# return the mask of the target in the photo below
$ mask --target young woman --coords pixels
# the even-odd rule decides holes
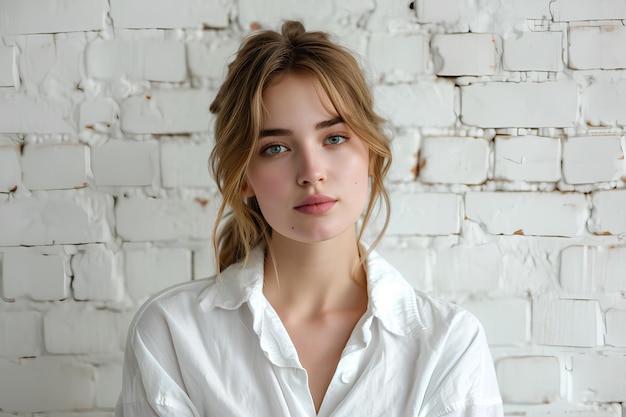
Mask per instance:
[[[502,416],[502,409],[490,354],[482,329],[475,318],[454,305],[415,291],[398,273],[359,238],[378,203],[389,206],[383,180],[390,163],[390,143],[381,130],[381,119],[374,113],[371,95],[355,58],[320,32],[307,32],[299,22],[285,22],[281,34],[271,31],[256,32],[244,41],[210,110],[216,114],[216,144],[211,157],[212,170],[224,200],[217,221],[226,220],[216,241],[220,273],[214,278],[186,283],[164,291],[142,306],[130,328],[124,366],[123,388],[116,416],[264,416],[268,417],[359,416]],[[357,231],[357,220],[363,215],[363,226]]]

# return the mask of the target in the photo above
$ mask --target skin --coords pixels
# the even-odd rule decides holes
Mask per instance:
[[[314,78],[298,75],[288,75],[266,90],[263,100],[267,110],[257,152],[250,163],[242,190],[244,196],[256,196],[262,212],[273,231],[268,245],[273,255],[266,258],[264,293],[280,317],[296,348],[301,364],[307,371],[313,406],[318,412],[347,341],[356,324],[367,308],[367,291],[364,270],[356,267],[360,259],[356,235],[356,223],[364,208],[368,195],[369,155],[367,147],[338,116],[321,86]],[[330,203],[314,209],[298,209],[310,195],[323,195]]]

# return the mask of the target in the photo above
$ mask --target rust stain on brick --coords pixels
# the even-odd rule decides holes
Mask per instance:
[[[72,187],[75,189],[79,189],[87,187],[88,185],[85,181],[83,184]]]
[[[85,128],[88,129],[93,130],[94,128],[94,126],[92,125],[86,125]]]
[[[145,97],[147,100],[151,100],[151,96],[150,95],[146,95]]]
[[[208,204],[208,200],[206,199],[204,199],[197,197],[195,199],[196,203],[197,202],[203,207],[204,207]]]
[[[16,185],[12,187],[9,191],[11,192],[15,192],[18,188],[18,186]]]
[[[611,232],[607,231],[603,231],[605,232],[593,232],[594,235],[599,236],[608,236],[612,235]]]
[[[250,24],[250,30],[255,31],[261,29],[261,25],[257,22],[253,22],[251,23]]]
[[[517,235],[524,235],[523,229],[519,229],[517,230],[512,234]]]
[[[427,158],[424,158],[420,161],[419,166],[419,170],[425,169],[424,168],[427,164]]]

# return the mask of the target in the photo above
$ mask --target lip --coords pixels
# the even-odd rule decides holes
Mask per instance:
[[[338,199],[325,195],[317,194],[308,196],[296,205],[294,209],[304,214],[314,215],[318,215],[323,214],[329,211],[336,203]]]

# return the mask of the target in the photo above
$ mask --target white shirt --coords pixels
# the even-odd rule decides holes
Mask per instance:
[[[308,386],[307,373],[300,363],[294,346],[280,319],[263,294],[263,248],[254,249],[247,264],[234,264],[221,273],[221,277],[189,282],[166,290],[143,305],[130,326],[125,355],[122,392],[116,410],[116,417],[150,416],[239,417],[300,417],[329,416],[344,417],[473,416],[502,417],[502,407],[492,361],[483,331],[477,319],[456,305],[415,291],[401,275],[375,252],[370,253],[366,265],[369,307],[351,334],[317,415]]]

